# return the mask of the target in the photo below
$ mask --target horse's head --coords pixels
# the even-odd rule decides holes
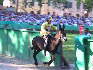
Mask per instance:
[[[62,42],[64,41],[60,39],[62,39],[62,35],[61,31],[57,31],[53,38],[50,39],[51,43],[50,44],[50,51],[51,51],[55,52],[58,46],[61,42]]]
[[[61,31],[57,31],[56,35],[54,36],[56,39],[60,39],[62,36],[62,35]]]
[[[67,39],[65,29],[65,25],[63,23],[62,27],[59,23],[59,31],[61,32],[62,36],[61,38],[65,40],[63,41],[67,41]]]
[[[59,30],[59,32],[58,30],[55,36],[55,38],[63,42],[66,41],[67,41],[66,33],[63,31]]]

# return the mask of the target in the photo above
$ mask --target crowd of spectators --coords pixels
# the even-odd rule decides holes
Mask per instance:
[[[90,26],[93,25],[93,18],[91,17],[82,17],[78,14],[77,13],[76,17],[71,15],[71,13],[70,13],[67,15],[60,16],[56,15],[54,14],[56,13],[51,14],[49,13],[46,15],[36,14],[32,11],[31,13],[20,13],[10,12],[6,12],[2,11],[4,12],[0,12],[0,21],[15,21],[22,22],[35,23],[41,24],[47,20],[47,17],[48,19],[51,15],[53,19],[52,20],[52,24],[59,24],[60,22],[60,20],[63,24],[72,25],[78,25],[85,24]]]

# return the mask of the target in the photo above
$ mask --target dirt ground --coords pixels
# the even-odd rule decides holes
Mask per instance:
[[[1,55],[0,56],[0,70],[75,70],[75,68],[73,64],[70,64],[70,68],[60,67],[48,67],[43,65],[35,66],[34,64],[30,64],[30,61],[26,61],[15,58],[7,56]]]

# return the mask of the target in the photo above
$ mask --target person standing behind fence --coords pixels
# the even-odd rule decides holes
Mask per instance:
[[[67,41],[66,33],[64,29],[65,29],[65,25],[63,24],[62,19],[59,24],[57,26],[57,30],[61,31],[62,35],[64,41]]]
[[[84,33],[84,35],[91,36],[91,33],[89,32],[89,28],[85,28]]]
[[[58,25],[57,24],[57,28],[60,32],[61,30],[62,35],[63,43],[62,41],[59,45],[60,47],[61,45],[61,50],[60,48],[61,52],[62,55],[61,56],[62,61],[61,59],[61,64],[63,64],[62,66],[65,65],[63,66],[69,67],[69,63],[68,62],[65,58],[63,52],[64,54],[63,49],[63,45],[64,43],[63,42],[68,41],[67,40],[66,33],[64,29],[65,29],[65,25],[63,24],[62,19]],[[57,51],[57,53],[58,53],[58,52]],[[63,62],[64,63],[62,63],[62,62]]]

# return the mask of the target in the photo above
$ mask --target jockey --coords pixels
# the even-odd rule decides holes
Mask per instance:
[[[52,18],[51,16],[50,18],[48,18],[46,22],[45,22],[41,25],[41,29],[40,34],[42,35],[46,35],[50,34],[51,31],[56,30],[57,30],[57,28],[51,24]]]
[[[49,37],[51,37],[50,33],[51,35],[51,31],[56,31],[57,29],[57,27],[52,25],[51,23],[52,19],[52,17],[48,18],[46,22],[44,22],[41,26],[41,32],[40,30],[41,37],[42,35],[45,40],[46,44],[47,45]]]

